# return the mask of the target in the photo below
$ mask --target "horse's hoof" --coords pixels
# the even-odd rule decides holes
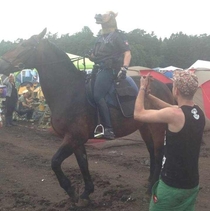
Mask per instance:
[[[76,203],[74,204],[78,207],[86,207],[90,204],[90,200],[87,199],[83,199],[79,198],[78,203]]]
[[[68,196],[69,195],[71,203],[74,204],[78,202],[79,198],[79,189],[77,185],[76,187],[74,187],[67,191]]]

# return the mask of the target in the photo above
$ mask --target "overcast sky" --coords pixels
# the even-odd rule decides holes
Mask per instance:
[[[14,41],[20,38],[27,39],[31,36],[40,33],[46,26],[48,32],[54,33],[58,33],[58,35],[70,33],[70,35],[81,31],[84,26],[88,26],[96,35],[100,29],[100,25],[95,24],[94,15],[98,13],[105,12],[111,10],[118,13],[117,21],[118,25],[118,28],[126,32],[129,32],[135,29],[142,29],[149,33],[154,32],[157,37],[163,38],[167,37],[169,38],[172,33],[182,32],[188,35],[210,34],[209,20],[210,2],[209,0],[178,0],[174,1],[166,0],[124,0],[126,1],[118,0],[44,0],[1,0],[0,5],[1,9],[0,14],[0,40],[10,41]]]

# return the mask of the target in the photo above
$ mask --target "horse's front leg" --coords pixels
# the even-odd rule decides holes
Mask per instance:
[[[70,138],[69,136],[65,136],[64,140],[62,144],[58,150],[53,157],[51,161],[51,166],[58,180],[60,185],[66,192],[69,195],[73,202],[75,202],[77,201],[77,197],[75,192],[75,188],[73,186],[72,188],[71,182],[65,175],[62,170],[61,165],[64,160],[73,154],[74,149],[73,148],[70,141],[69,142]]]
[[[82,174],[85,185],[85,188],[82,194],[80,195],[79,200],[77,204],[77,206],[82,207],[87,206],[89,203],[90,202],[89,195],[94,192],[94,186],[89,172],[87,156],[85,147],[84,145],[80,145],[74,152],[76,158]]]
[[[154,145],[152,136],[147,124],[144,124],[140,126],[139,129],[141,136],[145,143],[148,151],[149,152],[150,160],[150,174],[148,180],[150,183],[154,175],[155,168],[155,164],[154,149]]]
[[[154,145],[154,149],[155,165],[153,177],[152,177],[149,189],[150,191],[152,188],[152,187],[155,183],[159,179],[162,165],[164,150],[164,142],[166,126],[165,124],[150,124],[149,126],[150,128],[153,141]]]

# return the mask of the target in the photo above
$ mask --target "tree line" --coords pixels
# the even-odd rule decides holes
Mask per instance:
[[[130,66],[142,66],[151,68],[160,67],[164,67],[172,65],[184,69],[190,67],[193,63],[199,59],[202,60],[210,60],[210,35],[204,34],[192,36],[191,35],[187,35],[181,32],[175,34],[171,34],[169,38],[162,39],[157,37],[154,33],[148,33],[141,29],[135,29],[125,34],[126,35],[131,48],[132,58]],[[85,56],[86,52],[92,47],[96,39],[93,33],[89,27],[84,26],[81,31],[76,33],[72,35],[66,34],[60,36],[59,37],[57,33],[53,34],[49,32],[46,36],[47,40],[48,39],[64,51],[68,53],[75,54],[81,56]],[[17,44],[23,40],[20,38],[14,42],[6,41],[2,40],[0,43],[0,56],[9,50],[17,45]]]

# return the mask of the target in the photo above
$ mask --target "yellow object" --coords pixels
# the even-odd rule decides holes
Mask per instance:
[[[41,103],[39,106],[39,111],[44,111],[45,109],[45,105]]]
[[[44,96],[40,85],[39,87],[35,88],[33,92],[37,95],[35,96],[40,99],[44,97]]]

